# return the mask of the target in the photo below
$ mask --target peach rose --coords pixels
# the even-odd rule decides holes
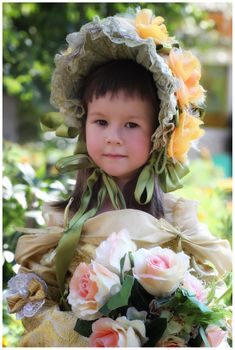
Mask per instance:
[[[145,336],[145,326],[142,320],[138,320],[130,321],[125,317],[120,317],[115,320],[106,317],[98,320],[92,324],[92,333],[89,340],[89,347],[141,347],[142,344],[148,340]]]
[[[76,269],[74,273],[70,282],[70,292],[68,296],[68,302],[72,305],[72,310],[77,317],[86,320],[93,320],[97,318],[102,316],[98,311],[105,303],[109,299],[111,295],[117,293],[121,288],[119,277],[101,265],[93,261],[90,265],[84,263],[80,263]]]
[[[182,252],[178,253],[174,253],[171,249],[158,247],[156,247],[148,250],[143,248],[134,253],[134,266],[133,273],[135,278],[136,278],[146,291],[155,296],[167,296],[173,293],[177,289],[184,278],[185,274],[189,267],[189,257]]]
[[[156,17],[153,16],[153,12],[149,9],[143,9],[138,12],[138,13],[135,20],[135,24],[137,32],[140,36],[141,37],[145,39],[150,37],[153,38],[156,44],[162,44],[172,42],[172,40],[169,36],[166,27],[163,23],[164,23],[164,19],[160,16]]]
[[[157,342],[156,347],[187,347],[187,346],[184,339],[181,338],[173,335],[169,335],[168,337],[164,338],[161,340]]]
[[[189,51],[185,51],[178,49],[174,49],[170,51],[168,59],[168,64],[174,76],[178,78],[179,87],[177,91],[177,98],[182,109],[185,106],[189,107],[189,103],[201,105],[205,99],[205,91],[199,83],[201,76],[201,66],[199,60]]]
[[[206,303],[207,299],[207,292],[203,285],[203,283],[198,279],[196,277],[189,273],[187,273],[183,281],[182,287],[187,290],[190,291],[194,292],[196,297],[200,302],[205,303]]]
[[[96,256],[95,261],[101,264],[107,268],[111,271],[118,274],[120,273],[120,261],[123,256],[130,251],[132,252],[136,251],[137,248],[134,242],[131,241],[129,233],[125,228],[118,233],[113,233],[109,236],[107,240],[103,241],[100,245],[96,250]],[[127,271],[131,268],[128,256],[126,257],[123,271]]]
[[[187,154],[190,148],[191,142],[199,138],[204,134],[204,130],[200,129],[200,125],[204,123],[198,118],[186,113],[184,110],[179,117],[179,124],[174,130],[171,136],[170,141],[168,145],[167,153],[168,157],[179,161],[185,163],[187,159]]]
[[[211,347],[220,347],[224,349],[225,348],[229,348],[229,346],[227,342],[227,332],[222,330],[221,328],[215,325],[210,325],[206,328],[205,332],[206,332],[207,339]]]

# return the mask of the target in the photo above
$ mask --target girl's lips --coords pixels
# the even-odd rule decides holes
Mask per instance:
[[[125,158],[128,156],[117,154],[105,154],[102,156],[106,157],[111,158]]]

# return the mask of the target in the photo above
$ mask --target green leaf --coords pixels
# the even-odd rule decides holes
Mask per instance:
[[[227,300],[231,299],[232,295],[232,285],[230,285],[224,293],[217,299],[216,298],[216,303],[217,303],[222,300],[226,300],[227,298]]]
[[[167,320],[168,319],[159,317],[160,318],[157,318],[148,324],[146,324],[146,335],[149,339],[149,341],[143,345],[145,346],[143,347],[155,347],[156,343],[162,336],[164,332],[167,327]]]
[[[195,298],[193,293],[187,291],[183,289],[178,289],[174,296],[170,300],[164,304],[164,307],[171,308],[169,309],[174,309],[176,314],[181,316],[182,319],[188,324],[198,324],[205,325],[219,322],[225,315],[226,310],[220,308],[216,308],[210,309]]]
[[[134,266],[133,259],[133,255],[131,251],[127,251],[129,252],[125,254],[120,260],[120,280],[122,285],[123,283],[124,277],[124,273],[123,268],[124,270],[125,261],[128,255],[128,257],[130,262],[131,268]]]
[[[78,319],[77,318],[76,326],[75,324],[74,330],[79,333],[79,334],[83,336],[88,337],[91,335],[92,331],[92,325],[94,321],[89,321]]]
[[[134,283],[131,295],[131,304],[138,310],[146,310],[146,305],[150,305],[148,304],[153,300],[153,296],[148,293],[139,283],[135,278]]]
[[[104,305],[102,305],[104,306],[100,308],[99,312],[105,316],[108,316],[109,315],[111,310],[108,308],[107,303]]]
[[[217,283],[216,279],[213,279],[210,285],[210,290],[207,296],[207,304],[209,305],[212,301],[215,295],[216,287],[217,287]]]
[[[125,254],[120,260],[120,277],[121,285],[123,282],[123,270],[126,257],[127,254]]]
[[[15,78],[9,76],[5,76],[3,80],[3,82],[9,94],[9,95],[13,95],[21,93],[23,88],[21,83]]]
[[[134,259],[133,254],[130,250],[128,253],[128,254],[131,266],[132,269],[134,266]]]
[[[129,275],[126,275],[124,280],[123,285],[120,291],[111,297],[107,303],[99,310],[103,315],[108,315],[110,311],[114,310],[120,307],[128,305],[128,300],[131,294],[131,292],[134,282],[134,277]]]
[[[44,162],[43,165],[42,163],[36,171],[35,174],[37,179],[44,179],[42,178],[46,176],[46,165]]]

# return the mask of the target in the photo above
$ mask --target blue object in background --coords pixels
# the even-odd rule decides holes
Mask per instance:
[[[223,168],[225,178],[226,177],[232,177],[232,158],[230,154],[228,153],[219,153],[221,154],[216,154],[212,156],[213,163],[217,166]]]

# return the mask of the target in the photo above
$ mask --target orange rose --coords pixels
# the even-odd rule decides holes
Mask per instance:
[[[187,161],[187,154],[190,147],[191,141],[196,140],[204,134],[204,130],[200,130],[200,125],[204,123],[200,119],[193,116],[183,111],[179,117],[179,124],[174,130],[171,136],[167,152],[168,156],[183,163]]]
[[[154,17],[152,11],[148,9],[142,9],[137,15],[135,21],[136,30],[140,36],[141,37],[145,39],[151,37],[153,38],[156,44],[163,44],[171,41],[171,38],[169,38],[167,30],[165,25],[163,24],[164,20],[162,17],[158,16],[159,17]]]
[[[181,107],[188,106],[189,103],[196,104],[202,104],[205,98],[204,93],[205,91],[199,83],[201,76],[201,66],[199,60],[189,51],[184,51],[177,49],[172,49],[169,55],[168,62],[169,66],[172,71],[173,75],[179,79],[179,87],[177,91],[177,98]]]

